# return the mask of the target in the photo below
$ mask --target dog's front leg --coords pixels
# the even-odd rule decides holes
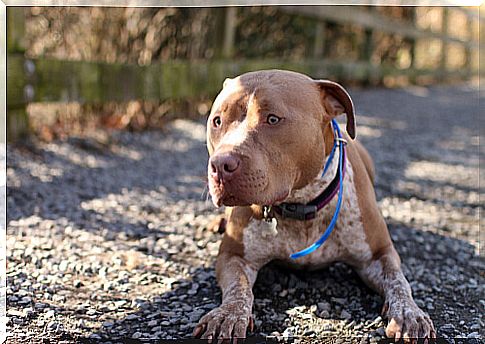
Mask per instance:
[[[383,312],[388,318],[389,322],[386,328],[386,335],[397,340],[400,338],[407,338],[411,339],[420,338],[436,338],[434,326],[428,315],[421,310],[416,304],[413,299],[410,286],[403,274],[400,265],[400,259],[392,244],[384,252],[380,257],[371,261],[363,267],[357,270],[362,279],[372,288],[379,292],[385,298],[385,302]]]
[[[213,339],[217,336],[219,340],[234,338],[242,338],[246,337],[246,330],[252,323],[251,315],[253,302],[254,298],[252,290],[257,274],[257,268],[253,267],[250,263],[240,256],[227,252],[221,252],[217,258],[216,271],[218,282],[222,290],[222,302],[221,306],[212,310],[208,314],[201,318],[194,331],[194,336],[206,339]]]

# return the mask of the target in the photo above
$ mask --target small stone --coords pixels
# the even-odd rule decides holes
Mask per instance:
[[[288,328],[284,330],[283,335],[284,338],[289,338],[293,337],[293,334],[291,330],[289,329],[291,328]]]
[[[68,267],[69,262],[67,260],[63,260],[59,265],[59,270],[62,271],[66,271]]]
[[[455,329],[454,325],[453,325],[449,323],[442,325],[440,329],[442,330],[440,331],[451,331]]]
[[[103,323],[103,327],[108,327],[108,328],[113,326],[114,324],[114,323],[110,321],[106,321],[104,322]]]
[[[476,323],[472,325],[471,325],[469,329],[473,331],[481,330],[479,329],[481,328],[480,324]]]
[[[47,328],[48,330],[53,331],[57,331],[59,327],[59,324],[56,322],[52,321],[48,323]]]
[[[329,312],[331,309],[331,305],[327,302],[319,302],[318,304],[317,302],[318,309],[321,311],[325,311]]]
[[[17,303],[22,304],[27,304],[32,302],[32,298],[27,296],[23,297],[22,297],[20,301]]]
[[[336,303],[340,305],[344,305],[349,302],[348,301],[348,300],[344,298],[337,298],[333,297],[332,296],[331,301]]]
[[[25,308],[23,311],[24,316],[26,316],[26,317],[34,313],[34,309],[31,307],[27,307],[29,308]]]
[[[127,316],[126,315],[126,320],[135,320],[139,318],[139,316],[135,314],[132,313],[130,314]]]
[[[383,327],[381,327],[376,330],[376,334],[377,334],[382,337],[383,337],[387,334],[385,334],[385,328]]]
[[[24,313],[18,310],[14,309],[10,309],[7,311],[7,315],[10,316],[19,317],[23,317],[24,315]]]
[[[48,307],[48,305],[44,303],[37,302],[34,307],[37,309],[43,309]]]
[[[342,310],[340,314],[340,317],[344,319],[350,319],[352,316],[348,311],[344,310]]]
[[[304,336],[311,336],[315,334],[315,331],[311,330],[308,330],[304,332],[303,335]]]
[[[96,315],[97,311],[96,313],[96,310],[92,309],[89,309],[86,313],[86,315],[91,316]]]

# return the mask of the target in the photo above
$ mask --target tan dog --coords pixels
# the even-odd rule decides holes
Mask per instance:
[[[283,202],[306,203],[313,199],[327,187],[337,173],[338,159],[333,159],[327,173],[321,178],[323,166],[333,146],[334,134],[330,121],[342,113],[347,113],[347,132],[351,139],[355,138],[354,108],[349,95],[339,84],[325,80],[314,80],[302,74],[287,71],[269,70],[248,73],[225,81],[223,89],[214,102],[208,121],[207,135],[210,158],[208,168],[210,194],[216,206],[227,205],[227,228],[221,244],[216,266],[216,275],[222,291],[222,305],[203,316],[193,333],[196,337],[225,339],[246,336],[247,327],[252,324],[251,316],[253,299],[252,289],[259,269],[269,262],[275,260],[292,267],[315,269],[324,267],[335,261],[342,261],[352,266],[366,283],[385,298],[384,311],[390,321],[385,331],[388,337],[430,338],[435,336],[434,327],[429,317],[414,302],[409,285],[400,268],[400,259],[392,244],[387,227],[377,205],[373,185],[373,164],[367,152],[358,142],[348,139],[346,169],[343,181],[343,203],[335,228],[324,245],[312,253],[297,259],[289,258],[290,254],[302,250],[315,242],[323,233],[335,211],[337,197],[317,213],[314,219],[300,220],[273,214],[277,224],[276,229],[263,218],[263,206],[277,205]]]

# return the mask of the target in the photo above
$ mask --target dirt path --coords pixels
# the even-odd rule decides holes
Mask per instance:
[[[42,339],[70,342],[77,338],[108,339],[131,338],[188,338],[199,317],[221,302],[213,270],[220,236],[205,229],[215,214],[212,204],[206,200],[204,178],[206,169],[205,126],[201,123],[177,120],[164,132],[118,133],[107,146],[80,139],[7,149],[7,223],[8,267],[7,294],[9,343],[24,343]],[[479,147],[478,142],[479,115],[478,90],[470,86],[455,87],[356,90],[351,91],[357,108],[358,137],[370,151],[375,161],[377,173],[376,187],[378,198],[418,304],[432,316],[440,337],[483,337],[484,291],[484,259],[478,255],[480,202],[478,184]],[[367,288],[346,265],[336,264],[328,269],[313,273],[296,273],[269,266],[261,272],[255,287],[256,334],[268,335],[303,336],[308,339],[349,336],[359,343],[363,337],[374,343],[382,336],[384,323],[379,316],[382,300]]]

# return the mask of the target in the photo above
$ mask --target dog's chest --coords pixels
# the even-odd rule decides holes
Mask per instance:
[[[272,260],[277,260],[296,267],[319,268],[335,261],[363,261],[370,258],[371,252],[366,240],[355,188],[351,164],[347,161],[347,170],[344,181],[343,198],[341,209],[336,225],[332,233],[322,246],[312,253],[297,259],[290,259],[290,255],[311,245],[319,239],[324,232],[330,222],[335,210],[337,202],[337,196],[325,207],[318,212],[315,219],[308,221],[303,221],[287,219],[277,219],[276,229],[265,221],[252,219],[244,230],[244,252],[245,258],[258,264],[264,264]],[[332,178],[332,174],[317,181],[291,195],[291,201],[304,203],[313,198],[326,187]],[[334,170],[331,165],[330,171]]]

